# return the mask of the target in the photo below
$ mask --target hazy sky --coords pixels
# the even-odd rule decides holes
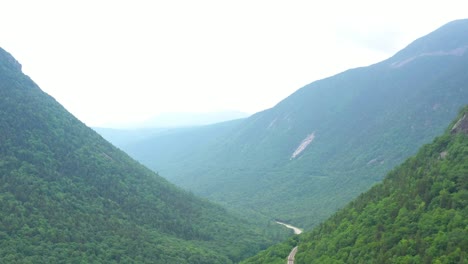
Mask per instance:
[[[76,1],[24,0],[6,1],[0,0],[0,46],[12,54],[23,66],[23,70],[45,91],[54,97],[79,119],[92,126],[115,126],[143,120],[162,112],[172,112],[237,110],[252,113],[271,107],[304,85],[350,68],[368,65],[387,58],[416,39],[455,19],[465,18],[468,5],[465,0],[450,1],[276,1],[272,0],[198,1],[124,1],[84,0]]]

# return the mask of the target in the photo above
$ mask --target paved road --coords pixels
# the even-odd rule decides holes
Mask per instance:
[[[295,253],[296,255],[298,248],[297,246],[293,248],[289,255],[287,260],[287,264],[294,264]]]
[[[286,226],[288,228],[292,229],[294,232],[294,234],[301,234],[302,232],[302,230],[296,227],[282,222],[276,221],[277,224],[278,222],[278,224]]]
[[[293,248],[289,255],[287,260],[287,264],[294,264],[295,253],[296,255],[298,248],[297,246]],[[302,232],[302,230],[296,227],[282,222],[276,221],[277,224],[283,225],[293,230],[295,234],[301,234]]]

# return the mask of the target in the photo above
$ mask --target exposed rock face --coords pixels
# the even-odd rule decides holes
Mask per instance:
[[[444,151],[440,153],[440,159],[445,159],[447,157],[448,153],[447,151]]]
[[[290,159],[292,159],[296,158],[299,154],[305,150],[310,143],[314,140],[315,136],[315,132],[309,134],[300,144],[296,150],[295,150]]]
[[[454,126],[451,131],[452,134],[459,133],[463,133],[468,134],[468,119],[466,115],[466,113]]]

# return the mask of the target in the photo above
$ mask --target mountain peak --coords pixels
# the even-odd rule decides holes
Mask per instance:
[[[22,70],[22,65],[9,53],[0,47],[0,67],[5,67],[11,70],[20,71]]]
[[[390,59],[391,67],[398,68],[418,58],[429,56],[462,56],[468,51],[468,19],[460,19],[448,23],[427,35],[416,40],[409,45],[407,47],[396,54]]]

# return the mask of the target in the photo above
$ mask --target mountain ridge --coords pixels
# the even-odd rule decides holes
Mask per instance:
[[[424,36],[414,41],[404,49],[393,56],[388,60],[392,61],[396,59],[403,60],[407,60],[423,54],[436,54],[439,52],[449,53],[448,55],[456,55],[460,53],[450,54],[449,52],[461,48],[465,51],[468,46],[466,44],[468,41],[468,30],[466,29],[467,19],[460,19],[448,23],[431,33],[430,36]],[[454,30],[460,37],[456,38],[452,38]],[[446,40],[451,38],[451,42]]]

